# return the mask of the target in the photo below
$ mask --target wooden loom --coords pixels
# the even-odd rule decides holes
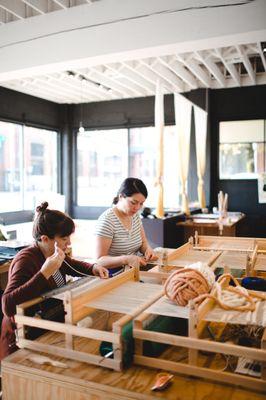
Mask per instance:
[[[109,280],[101,280],[97,278],[90,282],[85,282],[84,285],[71,289],[66,288],[63,293],[55,294],[52,293],[50,297],[59,299],[63,301],[65,313],[65,323],[55,322],[28,316],[25,315],[28,308],[33,305],[44,301],[44,298],[38,298],[22,304],[17,307],[17,313],[15,318],[18,328],[18,343],[19,347],[35,350],[76,360],[119,370],[123,367],[123,358],[124,344],[122,338],[122,331],[126,324],[162,295],[162,288],[158,285],[139,283],[138,270],[133,267],[127,271]],[[92,328],[88,328],[77,326],[77,323],[96,310],[105,310],[112,312],[119,313],[119,318],[112,323],[112,330],[108,331]],[[112,344],[113,352],[113,359],[106,358],[98,354],[89,353],[83,351],[82,339],[88,341],[89,338],[95,341],[105,341]],[[34,341],[26,338],[25,331],[25,326],[29,326],[47,330],[60,336],[59,345],[57,339],[54,345],[42,338],[48,334],[46,334]],[[143,288],[145,284],[145,291]]]
[[[140,365],[167,370],[183,374],[239,385],[246,387],[264,391],[266,390],[266,295],[265,300],[258,302],[255,311],[241,312],[223,310],[217,306],[212,299],[207,299],[197,308],[192,300],[188,307],[182,307],[175,304],[163,296],[141,314],[134,321],[133,336],[136,340],[134,362]],[[214,340],[204,339],[204,334],[209,325],[215,323],[217,328],[217,322],[221,332],[225,328],[226,323],[246,325],[250,324],[263,327],[263,333],[261,341],[261,348],[251,348],[228,343],[224,343]],[[207,367],[203,364],[199,354],[199,350],[216,354],[219,354],[223,357],[230,355],[237,357],[243,357],[258,361],[262,363],[262,368],[261,379],[248,376],[243,376],[233,372],[214,369],[211,365]],[[157,332],[152,332],[148,330],[147,326],[154,317],[159,315],[162,316],[183,318],[188,320],[188,337]],[[143,355],[143,341],[145,340],[172,345],[168,353],[168,359],[148,357]],[[188,349],[188,363],[176,361],[180,358],[180,350],[176,353],[177,348]],[[226,288],[229,280],[225,279],[222,283],[223,287]],[[219,334],[217,338],[219,341]]]
[[[200,250],[194,249],[192,245],[189,242],[176,249],[164,249],[164,255],[160,261],[161,262],[154,262],[155,268],[147,272],[145,271],[140,271],[140,275],[144,278],[148,277],[152,278],[158,278],[162,282],[167,279],[170,273],[177,269],[186,267],[190,265],[199,261],[206,264],[212,268],[213,265],[217,259],[223,253],[220,251],[210,250],[208,251],[204,250]]]
[[[191,237],[188,243],[176,249],[164,249],[164,254],[157,266],[155,261],[155,268],[147,272],[140,272],[142,278],[151,277],[156,278],[163,282],[174,269],[186,267],[193,263],[200,262],[204,263],[210,266],[213,271],[221,269],[225,272],[230,272],[234,275],[239,276],[239,274],[249,276],[264,275],[266,272],[266,239],[205,236],[199,236],[195,233],[195,238]]]
[[[213,269],[225,266],[229,266],[233,269],[240,269],[244,270],[246,276],[253,276],[260,273],[265,275],[266,269],[266,239],[256,238],[232,237],[198,236],[196,233],[194,237],[191,238],[190,242],[195,250],[217,251],[221,251],[221,256],[217,259],[213,265]]]

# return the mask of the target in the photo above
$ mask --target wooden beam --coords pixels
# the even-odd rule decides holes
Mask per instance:
[[[206,379],[212,379],[219,382],[223,382],[227,384],[240,385],[249,389],[264,391],[266,390],[266,383],[256,378],[238,375],[229,372],[217,371],[201,367],[189,365],[182,363],[147,357],[139,355],[134,355],[134,362],[137,364],[159,369],[160,370],[167,370],[175,372],[182,374],[186,374]]]
[[[48,320],[40,319],[35,318],[22,315],[16,315],[15,320],[18,324],[22,324],[28,326],[30,326],[57,332],[83,337],[96,340],[102,340],[110,342],[119,343],[119,337],[113,333],[95,329],[79,327],[79,326],[72,325],[69,323],[62,323]]]
[[[256,83],[256,76],[252,66],[248,57],[246,54],[244,49],[243,46],[236,46],[238,53],[245,67],[250,78],[252,84],[255,85]]]
[[[2,8],[19,19],[23,19],[26,18],[26,5],[21,2],[19,2],[15,0],[0,0],[0,7]]]
[[[0,28],[0,81],[8,80],[31,75],[37,75],[74,68],[81,68],[114,62],[145,58],[148,53],[150,57],[184,53],[253,42],[259,42],[265,40],[266,31],[265,26],[266,2],[262,1],[251,2],[237,7],[221,7],[218,14],[215,7],[206,8],[203,13],[200,7],[185,11],[187,7],[187,0],[166,0],[162,1],[158,0],[123,0],[123,6],[117,8],[117,0],[93,2],[88,8],[86,4],[76,7],[71,7],[65,10],[69,6],[62,0],[57,0],[57,5],[62,9],[57,12],[52,12],[26,20],[24,24],[14,23],[11,30],[10,24],[3,24]],[[0,4],[19,18],[25,18],[25,10],[14,5],[24,5],[13,0],[0,0]],[[219,0],[213,0],[212,4],[219,4]],[[52,47],[61,51],[50,51]],[[219,22],[226,20],[226,24]]]
[[[153,341],[158,343],[162,343],[188,348],[207,351],[217,353],[228,354],[238,356],[242,356],[256,360],[261,361],[265,361],[266,354],[266,350],[264,350],[253,348],[249,348],[237,345],[217,342],[213,342],[201,339],[191,338],[177,335],[173,335],[160,332],[155,332],[151,331],[134,329],[133,334],[134,338]]]
[[[218,67],[215,63],[210,57],[211,56],[205,53],[207,52],[195,52],[195,53],[198,58],[205,66],[210,72],[218,82],[223,89],[225,86],[225,78],[224,76]]]
[[[211,80],[209,76],[208,75],[198,63],[193,59],[187,60],[179,55],[177,55],[177,59],[181,62],[195,75],[198,80],[202,82],[205,87],[209,88],[211,85]]]
[[[266,71],[266,65],[265,52],[263,52],[261,47],[261,43],[257,43],[258,52],[259,52],[264,68],[265,73]]]
[[[52,345],[41,343],[36,340],[34,341],[23,339],[20,343],[20,347],[30,349],[36,351],[47,353],[49,354],[71,359],[77,361],[83,362],[113,369],[117,371],[121,371],[121,361],[113,360],[109,358],[105,358],[101,356],[82,352],[80,351],[62,348]]]
[[[48,5],[47,0],[22,0],[24,3],[36,11],[40,14],[46,14],[48,11]]]
[[[193,74],[192,74],[185,68],[183,66],[180,62],[176,60],[172,60],[168,62],[166,62],[164,58],[160,58],[160,61],[163,63],[169,68],[176,74],[192,89],[196,89],[198,85],[197,86],[197,82]]]
[[[221,60],[223,63],[225,67],[231,75],[236,84],[240,87],[241,85],[241,81],[240,76],[234,64],[227,61],[223,55],[221,49],[215,49],[215,51],[217,55]]]

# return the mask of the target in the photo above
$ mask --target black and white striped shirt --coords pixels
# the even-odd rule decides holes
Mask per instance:
[[[60,287],[66,284],[65,283],[63,276],[59,270],[57,270],[52,276],[57,286],[58,287]]]
[[[135,214],[132,218],[132,225],[130,230],[126,229],[112,208],[110,208],[103,213],[99,218],[96,224],[95,231],[95,235],[96,235],[112,239],[112,242],[109,251],[109,256],[117,256],[124,255],[137,254],[142,244],[142,240],[141,231],[142,223],[139,214]]]

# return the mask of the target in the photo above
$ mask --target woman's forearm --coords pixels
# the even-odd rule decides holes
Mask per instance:
[[[111,256],[107,255],[105,256],[99,257],[96,262],[103,266],[103,267],[108,268],[118,267],[127,264],[127,255],[115,256]]]

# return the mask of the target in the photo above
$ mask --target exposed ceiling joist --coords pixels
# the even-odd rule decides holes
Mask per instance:
[[[123,63],[123,67],[124,68],[120,69],[120,73],[125,75],[134,82],[141,86],[142,87],[147,91],[148,95],[153,95],[155,87],[155,86],[145,79],[132,64],[131,62],[126,62],[128,63]]]
[[[226,87],[225,86],[225,78],[221,71],[215,63],[208,55],[208,53],[200,52],[196,52],[195,54],[200,61],[210,72],[213,76],[219,83],[222,88]]]
[[[240,57],[241,58],[244,65],[247,71],[253,85],[257,84],[256,83],[256,78],[255,73],[248,57],[243,46],[236,46],[238,52]]]
[[[15,90],[60,103],[74,103],[109,100],[154,95],[157,81],[161,80],[164,93],[182,92],[199,88],[224,88],[263,84],[266,82],[266,62],[262,47],[266,40],[266,4],[264,0],[234,2],[230,0],[147,0],[124,0],[118,4],[117,0],[0,0],[0,85]]]
[[[26,17],[26,7],[24,3],[23,2],[19,2],[15,0],[0,0],[0,7],[5,10],[12,15],[19,19],[25,19]]]
[[[171,88],[172,86],[172,92],[176,91],[180,92],[184,90],[184,85],[182,81],[170,70],[164,65],[163,65],[158,61],[156,59],[149,63],[144,61],[148,67],[158,75],[158,78],[161,78],[167,81],[170,86]]]
[[[99,68],[93,67],[95,68],[87,69],[87,76],[110,88],[113,92],[115,94],[117,94],[117,98],[131,97],[133,94],[133,92],[126,89],[121,85],[116,80],[111,77],[108,77],[103,70],[107,71],[106,67],[97,67]]]
[[[120,73],[121,65],[119,64],[108,64],[107,66],[106,64],[106,69],[112,72],[114,73],[112,74],[118,74],[119,77],[120,75],[119,81],[122,86],[127,89],[134,93],[137,97],[146,95],[144,89],[140,86],[134,83],[129,79],[127,75],[124,75]]]
[[[196,60],[192,59],[190,59],[186,60],[185,58],[180,55],[177,55],[178,60],[184,64],[195,76],[199,81],[201,81],[204,86],[208,88],[209,87],[211,86],[210,78],[209,76],[203,69]]]
[[[197,83],[195,78],[193,74],[192,74],[178,61],[172,58],[173,59],[169,62],[167,62],[166,63],[165,58],[160,58],[161,63],[162,62],[181,78],[188,86],[191,89],[196,89],[197,87]]]
[[[145,77],[147,81],[152,83],[156,89],[156,84],[159,78],[158,74],[157,74],[145,63],[141,60],[140,60],[136,68],[137,68],[138,72],[144,77]],[[170,83],[169,85],[168,81],[163,78],[161,78],[162,85],[163,87],[163,92],[165,89],[166,93],[172,92],[171,91],[172,89]],[[155,94],[155,89],[154,92]]]
[[[266,73],[266,62],[265,55],[266,53],[262,51],[261,43],[257,43],[257,49],[261,58],[263,66],[264,66],[264,70]]]
[[[232,78],[235,82],[236,85],[240,87],[241,85],[240,75],[239,74],[234,64],[227,61],[223,55],[222,49],[215,49],[216,54],[220,59],[232,77]]]
[[[67,0],[51,0],[56,4],[61,8],[64,9],[67,9],[69,6],[69,1]]]
[[[42,15],[47,13],[48,11],[48,4],[46,0],[23,0],[23,4],[24,3],[29,6],[37,12]]]

